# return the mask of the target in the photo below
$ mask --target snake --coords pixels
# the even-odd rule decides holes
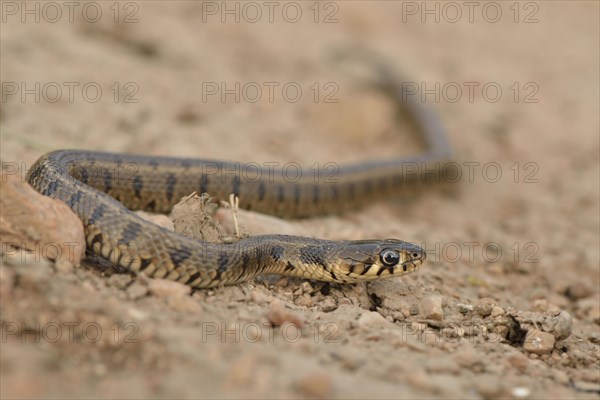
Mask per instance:
[[[241,208],[292,218],[335,213],[365,204],[405,189],[410,190],[424,178],[423,170],[435,176],[451,158],[450,147],[443,127],[435,113],[414,96],[407,96],[402,81],[386,63],[373,62],[378,78],[376,86],[386,93],[415,124],[425,144],[425,151],[415,156],[385,158],[338,166],[333,181],[305,176],[292,182],[281,168],[273,168],[269,174],[248,174],[240,170],[239,163],[206,159],[163,157],[81,150],[56,150],[41,156],[28,171],[27,181],[38,193],[65,202],[83,222],[87,250],[126,271],[179,282],[198,289],[237,284],[263,274],[273,274],[334,283],[357,283],[404,275],[419,269],[426,259],[426,252],[420,245],[396,239],[350,240],[337,241],[280,234],[251,236],[232,243],[215,243],[193,239],[164,228],[142,218],[132,211],[141,210],[167,214],[179,200],[193,192],[208,193],[215,198],[226,199],[232,194],[238,197]]]

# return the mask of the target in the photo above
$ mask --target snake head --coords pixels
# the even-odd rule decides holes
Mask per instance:
[[[394,239],[372,240],[346,241],[340,250],[339,255],[340,261],[337,275],[346,282],[352,282],[371,281],[385,277],[405,275],[418,269],[426,259],[426,252],[418,245]]]

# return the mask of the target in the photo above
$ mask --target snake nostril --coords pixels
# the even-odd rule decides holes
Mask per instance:
[[[413,258],[418,258],[419,256],[419,254],[415,252],[415,253],[412,254]]]

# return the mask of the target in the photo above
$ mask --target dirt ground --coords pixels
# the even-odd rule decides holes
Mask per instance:
[[[446,126],[462,176],[460,181],[389,199],[342,215],[281,223],[296,232],[329,239],[397,238],[423,244],[429,252],[427,263],[415,275],[354,286],[329,285],[292,279],[259,279],[236,286],[188,293],[187,288],[101,269],[87,261],[79,267],[28,259],[23,263],[3,255],[0,270],[1,398],[567,398],[597,399],[600,393],[599,28],[600,4],[588,1],[472,2],[473,9],[461,2],[207,2],[181,1],[37,3],[1,2],[1,161],[25,169],[48,150],[71,148],[220,159],[246,162],[344,163],[419,151],[408,124],[397,125],[390,102],[361,84],[364,73],[332,64],[329,56],[337,47],[360,44],[378,51],[405,72]]]

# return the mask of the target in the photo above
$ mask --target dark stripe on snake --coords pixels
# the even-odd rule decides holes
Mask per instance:
[[[180,246],[182,247],[170,249],[168,251],[169,256],[172,261],[174,265],[178,265],[182,263],[190,257],[191,253],[191,249],[188,248],[184,245]]]
[[[152,259],[148,258],[149,259],[141,258],[140,260],[141,262],[139,272],[144,271],[151,263],[152,265]]]
[[[300,203],[301,195],[300,186],[295,186],[294,191],[294,203],[297,207]]]
[[[272,247],[270,253],[271,253],[271,257],[277,262],[281,260],[283,257],[284,253],[284,249],[282,246],[276,245]]]
[[[386,192],[387,191],[388,181],[387,177],[381,177],[378,181],[378,190],[382,192]]]
[[[366,180],[364,183],[364,190],[367,192],[372,192],[374,188],[372,187],[374,186],[372,181],[370,180]]]
[[[173,173],[169,173],[166,179],[166,186],[165,191],[166,189],[166,197],[169,202],[171,202],[173,198],[174,194],[175,186],[177,182],[177,178],[176,177]]]
[[[229,257],[227,253],[223,252],[220,255],[219,253],[218,262],[218,272],[223,272],[227,270],[227,268],[229,261]]]
[[[333,270],[329,270],[329,272],[331,276],[334,281],[338,281],[336,280],[338,279]]]
[[[69,207],[74,208],[79,202],[83,194],[81,191],[77,191],[76,193],[72,194],[70,198],[66,203]]]
[[[356,266],[356,262],[352,260],[348,268],[348,272],[345,274],[348,276],[353,273]]]
[[[348,186],[348,198],[350,201],[354,201],[355,197],[355,184],[353,183],[349,183]]]
[[[258,187],[258,201],[263,201],[266,193],[266,188],[264,183],[263,182],[259,182]]]
[[[88,183],[89,175],[87,169],[82,167],[81,169],[80,167],[80,178],[79,176],[80,181],[86,184]]]
[[[134,221],[130,221],[125,227],[122,236],[122,241],[126,244],[128,244],[135,241],[138,237],[141,231],[141,225],[138,223]]]
[[[104,184],[104,188],[105,192],[109,192],[112,188],[112,182],[113,178],[111,172],[107,169],[102,169],[103,180]]]
[[[51,182],[46,189],[42,191],[42,194],[50,196],[49,195],[53,195],[60,186],[59,180],[54,182]]]
[[[96,233],[91,239],[89,244],[90,248],[91,246],[92,248],[95,243],[101,243],[102,245],[102,234],[100,233]]]
[[[198,278],[199,278],[201,274],[198,272],[196,272],[190,276],[187,281],[186,284],[190,284]]]
[[[337,186],[333,185],[329,186],[331,187],[332,200],[333,202],[337,202],[339,199],[339,192]]]
[[[144,185],[143,182],[142,178],[140,175],[136,175],[133,180],[133,184],[134,194],[136,198],[140,199],[142,198],[141,191],[142,190]]]
[[[88,220],[88,224],[93,224],[97,221],[101,219],[104,214],[106,210],[106,206],[104,204],[100,204],[99,206],[95,208],[92,214]]]

